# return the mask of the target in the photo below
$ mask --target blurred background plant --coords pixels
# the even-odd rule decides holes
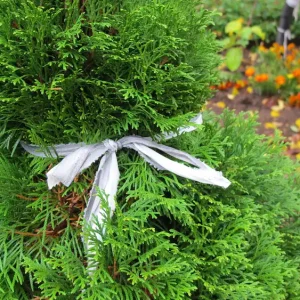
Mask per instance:
[[[295,96],[300,92],[299,77],[300,79],[300,70],[299,66],[300,60],[300,54],[294,43],[290,43],[287,48],[287,54],[286,59],[282,59],[283,52],[284,50],[282,45],[275,44],[268,49],[262,46],[258,50],[259,57],[257,59],[255,71],[256,77],[249,76],[250,81],[256,91],[263,95],[272,95],[276,94],[280,95],[282,99],[288,100],[290,105],[295,105],[299,106],[300,102],[293,100]],[[265,78],[262,78],[262,72],[267,72]],[[245,74],[247,76],[246,71]]]
[[[213,29],[219,37],[224,37],[226,34],[225,29],[227,24],[231,21],[239,18],[243,18],[248,27],[258,25],[266,34],[266,42],[271,43],[276,39],[277,27],[284,1],[276,0],[246,0],[242,1],[220,0],[203,0],[202,4],[205,8],[218,11],[220,14],[214,16],[214,24]],[[298,21],[293,24],[291,30],[296,35],[300,35],[300,22]],[[259,41],[259,36],[255,38]]]
[[[271,0],[252,1],[248,0],[237,2],[226,0],[218,0],[212,1],[204,0],[202,6],[208,9],[214,9],[216,12],[213,18],[214,22],[213,29],[219,39],[222,50],[223,63],[220,67],[221,84],[211,88],[221,90],[228,90],[232,89],[233,97],[237,95],[240,89],[249,87],[260,95],[265,96],[277,95],[291,105],[300,107],[300,56],[299,51],[295,43],[290,43],[287,48],[285,54],[284,47],[278,44],[274,43],[281,12],[285,1]],[[294,37],[300,36],[300,23],[296,19],[291,28]],[[297,37],[295,41],[297,44]]]
[[[294,158],[300,159],[300,53],[299,49],[300,39],[300,22],[291,15],[286,15],[286,8],[287,4],[285,0],[250,0],[240,1],[218,0],[203,0],[199,7],[215,11],[213,18],[214,24],[210,26],[219,41],[222,50],[220,51],[223,61],[219,68],[221,81],[210,88],[215,91],[215,95],[206,106],[218,113],[227,107],[238,111],[252,111],[258,113],[261,124],[257,132],[269,135],[275,135],[274,129],[279,130],[289,144],[286,154]],[[278,38],[278,29],[282,24],[282,18],[287,18],[286,22],[291,24],[290,30],[280,42]],[[276,40],[285,45],[276,44]]]
[[[221,44],[226,51],[225,62],[227,68],[231,71],[236,71],[240,66],[242,62],[243,56],[243,48],[248,46],[250,41],[258,37],[263,40],[265,39],[265,34],[259,26],[244,26],[244,21],[243,17],[238,19],[230,22],[225,26],[225,33],[229,36],[221,41]]]

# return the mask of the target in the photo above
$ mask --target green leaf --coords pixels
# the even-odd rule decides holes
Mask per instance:
[[[232,21],[227,24],[225,28],[225,32],[228,33],[235,33],[239,32],[242,28],[242,22],[239,20],[234,20],[236,21]]]
[[[229,48],[231,43],[231,39],[229,37],[224,39],[219,41],[220,45],[223,49],[225,49]]]
[[[243,48],[247,47],[248,43],[249,45],[249,41],[250,40],[243,39],[239,40],[236,44],[236,46],[242,46]]]
[[[250,40],[251,39],[252,29],[249,27],[244,27],[241,31],[241,38],[246,40]]]
[[[258,36],[263,40],[265,39],[265,34],[262,30],[260,26],[254,26],[252,27],[251,28],[252,32]]]
[[[243,53],[242,48],[238,47],[235,47],[231,49],[226,53],[226,59],[225,61],[226,65],[230,71],[234,71],[238,69],[240,66],[242,61],[243,55]]]
[[[236,36],[231,36],[229,37],[228,37],[220,41],[220,44],[223,49],[227,49],[234,46],[236,43]]]

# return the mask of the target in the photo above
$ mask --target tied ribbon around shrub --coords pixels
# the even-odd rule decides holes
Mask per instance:
[[[118,165],[116,152],[124,148],[134,149],[147,162],[155,168],[159,170],[167,170],[179,176],[199,182],[209,184],[215,185],[226,188],[230,185],[230,181],[223,176],[222,173],[215,170],[196,158],[185,152],[155,142],[150,138],[135,136],[128,136],[115,141],[108,139],[100,143],[88,145],[83,143],[77,144],[62,144],[47,148],[47,153],[43,152],[40,147],[22,142],[23,148],[32,155],[42,157],[64,157],[64,159],[47,173],[47,179],[49,190],[60,183],[69,186],[73,181],[76,176],[89,167],[97,160],[101,158],[98,170],[97,170],[86,209],[84,215],[85,220],[93,229],[95,224],[92,220],[94,215],[99,223],[102,224],[105,217],[105,213],[101,205],[101,199],[98,193],[98,189],[107,196],[108,205],[112,217],[115,207],[115,198],[120,175]],[[166,154],[191,165],[197,168],[190,167],[172,160],[158,153],[154,149],[158,150]],[[194,126],[179,128],[178,133],[189,132],[195,129]],[[202,116],[200,115],[190,121],[198,124],[202,124]],[[177,135],[175,132],[170,134],[163,134],[162,138],[169,139]],[[102,239],[97,234],[97,238]]]
[[[279,33],[283,33],[284,37],[283,45],[284,49],[284,59],[286,59],[287,53],[287,51],[288,41],[292,39],[292,35],[290,30],[289,29],[285,30],[279,27],[278,29],[277,29]]]

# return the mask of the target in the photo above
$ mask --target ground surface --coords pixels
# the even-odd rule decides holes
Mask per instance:
[[[258,129],[258,133],[268,135],[270,136],[274,134],[274,130],[277,129],[281,131],[286,141],[289,145],[286,154],[294,158],[300,153],[300,128],[297,128],[297,120],[300,119],[300,108],[291,107],[285,103],[284,107],[278,107],[284,103],[277,96],[267,97],[262,96],[254,92],[249,94],[246,89],[241,89],[239,93],[232,101],[230,98],[230,91],[218,91],[208,104],[208,108],[211,109],[217,113],[221,113],[225,107],[235,110],[237,113],[243,111],[252,111],[258,114],[260,125]],[[276,117],[272,116],[271,113],[274,108],[278,108],[278,116]]]

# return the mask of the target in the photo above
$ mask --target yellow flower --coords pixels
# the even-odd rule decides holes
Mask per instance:
[[[252,87],[248,87],[247,90],[248,93],[251,94],[253,93],[253,88]]]
[[[267,52],[269,50],[262,44],[260,44],[259,49],[259,51],[263,52]]]
[[[226,105],[223,101],[220,101],[216,103],[215,106],[216,106],[223,109],[227,106]]]
[[[270,122],[266,122],[265,124],[265,128],[268,129],[275,129],[276,127],[276,125],[275,124]]]
[[[272,110],[270,113],[271,117],[276,118],[280,116],[280,115],[279,111]]]
[[[295,122],[296,126],[300,129],[300,118],[298,118]]]

